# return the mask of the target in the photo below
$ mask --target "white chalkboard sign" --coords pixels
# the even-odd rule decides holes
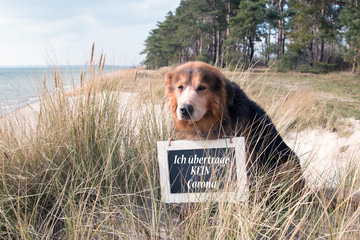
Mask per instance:
[[[168,203],[194,202],[198,202],[211,200],[216,201],[238,201],[246,198],[247,192],[247,181],[245,151],[245,142],[243,137],[238,138],[226,139],[199,141],[180,140],[168,142],[169,141],[160,141],[157,143],[160,172],[160,180],[162,195],[162,201]]]

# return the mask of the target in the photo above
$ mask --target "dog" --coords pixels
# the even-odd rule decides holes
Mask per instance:
[[[173,71],[166,74],[165,81],[165,96],[168,100],[169,106],[174,118],[174,128],[177,138],[197,140],[198,139],[215,139],[229,137],[244,136],[245,138],[247,157],[247,172],[250,179],[265,173],[272,173],[272,177],[279,178],[279,176],[285,174],[292,177],[301,175],[300,161],[296,155],[286,144],[276,129],[270,118],[262,108],[253,101],[249,99],[242,89],[235,83],[228,80],[220,70],[208,64],[201,62],[189,62],[179,66]],[[303,179],[298,177],[299,187],[303,186]]]
[[[189,62],[176,67],[173,71],[166,74],[165,79],[165,96],[174,118],[174,126],[175,138],[193,140],[244,136],[245,140],[247,160],[246,167],[249,183],[254,186],[259,176],[266,176],[262,188],[269,189],[269,185],[278,185],[293,189],[297,192],[304,188],[305,183],[299,159],[296,155],[283,140],[269,116],[258,104],[251,100],[237,84],[228,80],[219,69],[203,62]],[[324,191],[330,194],[329,198],[333,199],[337,198],[335,189],[329,189]]]

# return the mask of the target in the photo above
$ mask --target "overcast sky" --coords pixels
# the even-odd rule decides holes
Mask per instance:
[[[146,56],[138,54],[144,49],[144,42],[151,29],[155,28],[158,21],[163,21],[168,11],[174,11],[179,4],[181,0],[109,0],[105,1],[85,0],[0,0],[0,66],[39,65],[57,64],[62,65],[81,65],[90,59],[91,46],[94,41],[97,55],[98,57],[103,50],[107,57],[107,64],[126,65],[135,65],[140,63]]]

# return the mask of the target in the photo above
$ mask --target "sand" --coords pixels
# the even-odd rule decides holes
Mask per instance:
[[[350,119],[342,119],[342,121],[346,127],[350,127],[351,132],[345,136],[341,136],[337,133],[319,127],[314,129],[302,131],[303,132],[289,134],[284,140],[293,148],[300,158],[304,173],[307,179],[316,185],[335,182],[340,178],[344,177],[344,168],[349,169],[350,166],[355,166],[359,162],[360,152],[360,120]]]

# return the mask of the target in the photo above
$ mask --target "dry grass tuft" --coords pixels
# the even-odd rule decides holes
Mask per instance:
[[[262,179],[250,191],[249,201],[235,203],[211,202],[192,204],[187,215],[179,214],[176,206],[160,203],[159,172],[157,162],[156,141],[168,139],[171,126],[167,111],[163,106],[163,78],[168,69],[149,71],[142,69],[127,69],[106,75],[92,63],[80,86],[70,93],[61,87],[61,79],[54,78],[60,91],[50,94],[44,90],[37,108],[29,112],[18,112],[1,119],[0,142],[0,237],[11,239],[168,239],[221,239],[225,238],[232,239],[356,239],[360,237],[359,220],[360,210],[352,207],[348,199],[329,209],[328,200],[314,197],[310,188],[299,195],[294,194],[292,184],[285,184],[278,195],[260,189]],[[283,133],[325,124],[330,121],[324,119],[331,118],[323,108],[324,103],[317,91],[293,89],[275,87],[268,77],[271,73],[260,73],[254,78],[251,73],[226,72],[231,78],[240,83],[249,94],[267,109]],[[340,185],[354,191],[359,188],[359,166],[353,165],[346,168],[340,178]],[[29,125],[29,115],[34,116]]]

